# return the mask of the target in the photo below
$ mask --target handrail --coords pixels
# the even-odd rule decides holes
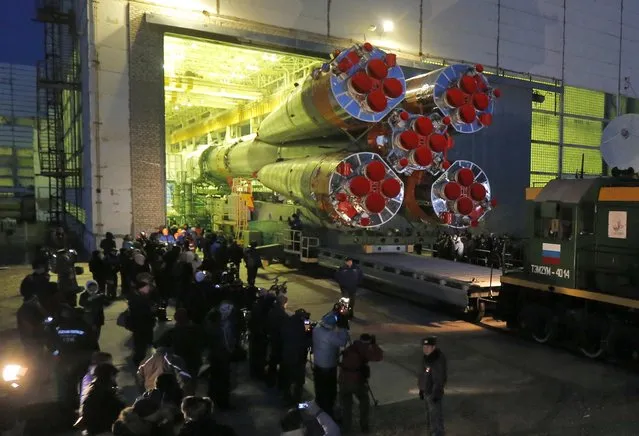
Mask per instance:
[[[320,242],[318,237],[304,236],[301,230],[295,230],[289,229],[281,241],[288,249],[299,255],[303,258],[316,258],[316,255],[311,256],[312,250],[320,246]]]

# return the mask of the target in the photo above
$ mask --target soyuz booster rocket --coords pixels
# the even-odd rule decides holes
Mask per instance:
[[[265,186],[305,206],[328,224],[359,228],[375,228],[388,222],[405,206],[404,211],[408,218],[462,228],[477,224],[494,205],[487,176],[477,165],[468,161],[448,162],[446,153],[454,144],[454,135],[474,133],[491,124],[495,101],[500,91],[491,88],[481,66],[453,65],[406,80],[394,54],[384,52],[367,42],[333,54],[333,59],[312,71],[259,126],[255,137],[250,140],[209,147],[200,158],[201,174],[218,180],[230,177],[255,177]]]

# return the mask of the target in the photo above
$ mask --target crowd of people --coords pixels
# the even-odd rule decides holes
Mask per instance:
[[[523,246],[520,241],[506,234],[500,235],[481,233],[462,232],[452,233],[442,231],[437,236],[432,248],[434,257],[476,264],[489,267],[500,268],[518,266],[523,258]]]
[[[383,353],[374,336],[366,334],[352,342],[349,335],[348,321],[353,318],[356,291],[362,280],[361,272],[350,258],[335,276],[346,302],[347,312],[336,307],[314,324],[303,308],[292,313],[287,312],[288,294],[279,287],[274,292],[254,286],[262,260],[254,243],[245,248],[221,234],[205,233],[186,227],[178,231],[164,228],[148,236],[142,232],[136,239],[127,236],[119,250],[112,234],[108,233],[88,264],[93,277],[82,289],[75,282],[74,261],[72,250],[59,249],[55,264],[58,282],[50,282],[51,257],[40,256],[33,263],[33,272],[24,279],[20,290],[24,302],[17,315],[19,332],[25,349],[35,360],[53,359],[60,398],[69,414],[69,422],[88,435],[233,435],[235,431],[216,422],[212,410],[231,410],[231,367],[237,362],[247,360],[251,378],[278,390],[283,407],[290,408],[282,422],[282,434],[337,435],[352,430],[353,396],[359,400],[361,431],[370,433],[369,362],[382,360]],[[128,406],[121,397],[115,380],[118,372],[109,353],[99,348],[99,337],[105,325],[104,309],[110,300],[126,298],[128,308],[118,316],[117,325],[131,332],[132,342],[131,367],[135,368],[140,396]],[[436,417],[441,415],[441,398],[445,376],[445,360],[443,370],[437,369],[437,381],[425,370],[420,372],[420,394]],[[316,400],[304,403],[304,387],[310,355]],[[175,306],[174,326],[155,338],[157,324],[167,321],[167,306],[170,300]],[[195,395],[201,380],[206,381],[207,397]],[[247,286],[239,279],[239,269],[242,262],[247,271]],[[335,406],[338,395],[342,413],[336,415]],[[313,432],[311,422],[315,423],[323,432]]]

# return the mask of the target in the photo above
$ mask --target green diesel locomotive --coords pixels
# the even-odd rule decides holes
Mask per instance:
[[[570,345],[591,358],[627,355],[638,358],[639,347],[639,180],[632,178],[605,177],[593,179],[553,180],[543,188],[528,188],[526,192],[529,221],[527,226],[529,239],[525,250],[523,268],[517,271],[503,272],[495,317],[505,321],[510,329],[516,329],[540,343],[559,342]]]

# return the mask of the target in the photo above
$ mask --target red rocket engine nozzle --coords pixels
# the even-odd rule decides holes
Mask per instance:
[[[427,113],[435,111],[441,112],[443,116],[449,117],[450,124],[458,133],[474,133],[491,124],[494,111],[495,100],[501,96],[500,90],[491,88],[482,65],[471,66],[460,64],[455,64],[426,74],[410,78],[406,82],[406,98],[403,106],[408,112]]]
[[[370,228],[377,227],[391,220],[398,212],[403,202],[404,188],[403,182],[399,178],[377,153],[365,152],[353,153],[344,152],[335,154],[280,162],[267,165],[258,172],[258,178],[263,185],[283,195],[295,200],[335,225],[343,225],[360,228]]]
[[[402,69],[397,64],[395,55],[383,51],[369,43],[355,45],[347,49],[335,51],[333,59],[315,70],[300,83],[282,103],[262,121],[258,129],[258,140],[274,144],[283,144],[301,140],[330,136],[340,132],[362,132],[371,124],[378,123],[403,101],[405,94],[405,79]]]
[[[388,117],[387,124],[391,132],[376,142],[384,144],[383,155],[397,173],[403,174],[415,171],[426,170],[435,174],[441,170],[441,166],[446,160],[447,150],[453,146],[453,141],[448,132],[447,120],[435,113],[428,116],[412,114],[402,110],[396,110]]]
[[[496,204],[492,198],[489,180],[481,168],[472,162],[468,161],[456,161],[432,183],[430,198],[434,214],[438,217],[442,224],[456,228],[465,228],[477,225]]]

